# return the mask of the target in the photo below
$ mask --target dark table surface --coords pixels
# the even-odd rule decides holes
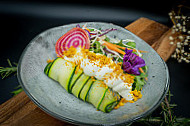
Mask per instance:
[[[0,3],[0,39],[0,60],[0,66],[8,66],[7,61],[7,57],[13,62],[18,62],[20,56],[22,52],[28,43],[37,35],[45,30],[53,27],[67,24],[72,23],[88,21],[109,22],[122,26],[126,26],[137,19],[141,17],[146,17],[153,20],[171,27],[171,23],[168,16],[168,12],[172,9],[172,6],[176,4],[173,0],[166,4],[164,0],[158,1],[144,1],[137,4],[135,0],[128,3],[120,0],[114,1],[106,1],[82,2],[68,3],[57,0],[53,2],[49,0],[45,1],[47,2],[41,0],[40,2],[34,1],[29,0],[29,2],[19,1],[15,2],[11,1],[6,2],[2,1]],[[174,95],[172,98],[172,102],[178,105],[175,109],[175,115],[185,117],[190,117],[190,108],[189,110],[190,103],[189,99],[190,93],[190,82],[189,75],[190,65],[185,63],[179,63],[173,59],[169,59],[167,62],[171,79],[170,89],[172,94]],[[4,79],[0,79],[0,104],[2,104],[13,96],[11,93],[14,89],[19,84],[16,76],[14,76]]]

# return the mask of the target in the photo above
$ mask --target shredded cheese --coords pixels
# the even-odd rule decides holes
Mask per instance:
[[[126,104],[124,103],[130,102],[128,103],[133,103],[139,99],[143,97],[142,96],[141,91],[133,90],[135,91],[131,91],[131,94],[133,94],[133,100],[126,100],[125,98],[121,98],[121,99],[118,104],[113,108],[116,109],[117,109],[122,106]]]
[[[50,60],[52,59],[48,59],[47,62],[48,63],[55,61],[53,60],[55,59]]]

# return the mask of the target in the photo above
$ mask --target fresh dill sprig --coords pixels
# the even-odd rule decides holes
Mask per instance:
[[[15,66],[12,65],[9,59],[7,59],[7,60],[9,67],[0,67],[0,74],[2,78],[3,79],[11,75],[12,74],[16,74],[17,70],[17,63],[13,63],[14,65]]]
[[[12,75],[16,75],[17,71],[17,68],[18,64],[13,62],[14,66],[12,64],[10,60],[8,58],[7,61],[9,66],[7,67],[0,67],[0,74],[2,78],[3,79]],[[11,92],[14,96],[18,94],[23,91],[23,90],[20,85],[18,86],[14,89],[17,89]]]

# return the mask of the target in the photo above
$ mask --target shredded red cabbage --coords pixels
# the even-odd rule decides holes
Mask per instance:
[[[106,29],[104,33],[99,35],[99,37],[100,37],[112,31],[117,30],[117,29],[112,28],[110,29]]]
[[[78,24],[75,26],[81,28],[79,24]]]
[[[126,54],[124,55],[123,62],[123,70],[128,73],[130,74],[139,75],[140,75],[139,68],[144,66],[146,65],[144,60],[140,57],[133,53],[131,52],[134,50],[128,50],[126,47],[125,52]]]

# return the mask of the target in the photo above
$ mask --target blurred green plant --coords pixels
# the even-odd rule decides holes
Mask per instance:
[[[155,126],[189,126],[190,124],[190,118],[188,118],[176,117],[173,111],[173,108],[177,106],[176,104],[171,104],[171,97],[173,96],[170,92],[170,90],[169,90],[166,96],[162,102],[161,103],[159,108],[157,109],[161,108],[159,109],[161,110],[159,115],[161,116],[157,117],[156,117],[151,114],[145,118],[138,120],[136,121],[139,123],[143,125],[152,126],[152,125]]]
[[[2,78],[3,79],[11,75],[12,74],[16,74],[17,70],[17,63],[12,63],[15,65],[14,67],[8,58],[7,61],[9,66],[7,67],[0,67],[0,74]]]
[[[18,64],[13,62],[13,66],[10,60],[8,58],[7,61],[9,66],[7,67],[0,67],[0,74],[2,78],[3,79],[4,79],[12,75],[16,75],[17,73],[17,66]],[[20,85],[16,87],[14,91],[11,92],[14,96],[18,94],[23,91],[23,90]]]

